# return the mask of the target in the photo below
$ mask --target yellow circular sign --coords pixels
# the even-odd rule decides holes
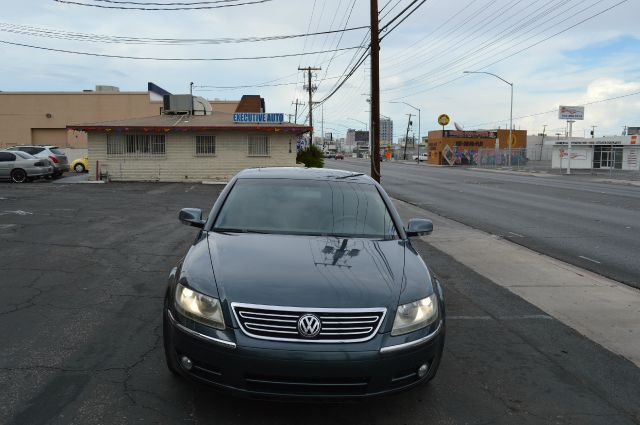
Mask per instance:
[[[450,120],[449,116],[445,114],[441,114],[438,118],[438,123],[443,126],[447,125],[448,124]]]

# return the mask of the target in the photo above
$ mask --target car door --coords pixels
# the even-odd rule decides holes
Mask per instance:
[[[14,154],[7,152],[0,152],[0,178],[5,179],[9,178],[11,171],[13,168],[16,157]]]

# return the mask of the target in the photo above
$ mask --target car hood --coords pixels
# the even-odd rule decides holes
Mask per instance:
[[[218,292],[222,301],[281,306],[331,308],[385,307],[395,310],[403,283],[403,275],[406,246],[404,242],[396,240],[383,241],[379,240],[281,235],[213,233],[208,234],[209,249]]]

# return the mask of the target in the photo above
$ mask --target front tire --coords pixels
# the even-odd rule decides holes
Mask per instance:
[[[75,173],[83,173],[85,172],[85,168],[83,164],[81,163],[79,163],[74,166]]]
[[[14,169],[11,173],[11,180],[16,183],[23,183],[27,181],[27,173],[22,169]]]

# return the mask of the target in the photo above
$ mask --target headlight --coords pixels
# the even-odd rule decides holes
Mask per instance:
[[[435,293],[430,296],[417,301],[399,306],[397,310],[391,335],[394,336],[405,334],[425,327],[434,322],[438,316],[438,301]]]
[[[175,298],[177,310],[183,315],[193,320],[203,324],[217,329],[224,330],[225,326],[221,308],[219,300],[199,293],[187,288],[180,284],[177,284]]]

